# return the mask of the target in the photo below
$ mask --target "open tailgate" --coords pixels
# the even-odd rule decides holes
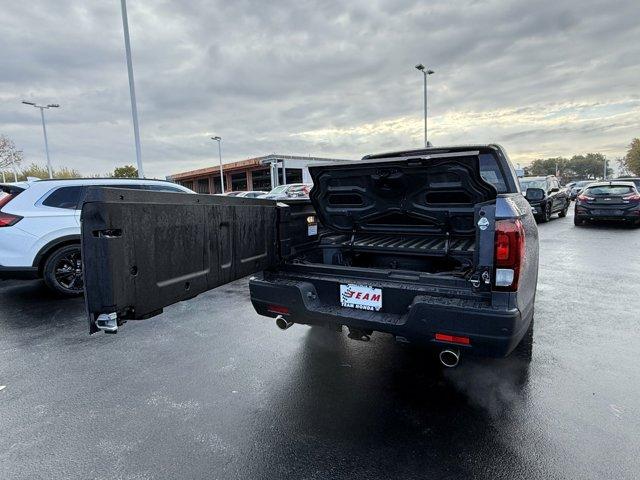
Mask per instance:
[[[92,334],[100,330],[115,332],[123,320],[149,318],[162,312],[163,307],[194,297],[201,293],[249,274],[272,266],[279,261],[278,242],[278,209],[288,208],[270,200],[204,195],[183,194],[111,188],[88,188],[82,210],[82,253],[85,288],[85,299]]]

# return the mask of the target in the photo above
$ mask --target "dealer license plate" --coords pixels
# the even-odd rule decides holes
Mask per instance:
[[[340,284],[340,301],[342,306],[352,308],[375,311],[379,311],[382,306],[382,289],[369,286],[349,284]]]

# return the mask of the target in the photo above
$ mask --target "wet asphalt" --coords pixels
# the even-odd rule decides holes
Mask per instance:
[[[476,360],[466,357],[458,369],[443,371],[430,354],[394,342],[392,338],[377,333],[368,344],[347,339],[346,334],[302,326],[279,332],[271,320],[255,315],[249,300],[246,278],[166,309],[164,314],[151,320],[127,323],[117,335],[88,335],[82,299],[57,299],[39,281],[0,283],[0,478],[124,478],[314,479],[471,478],[510,479],[586,478],[629,479],[640,478],[640,229],[601,226],[573,227],[572,218],[555,218],[540,227],[541,253],[533,361],[528,368],[514,360]]]

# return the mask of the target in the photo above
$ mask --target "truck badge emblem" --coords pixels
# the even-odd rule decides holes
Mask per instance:
[[[485,217],[483,217],[479,219],[478,224],[479,228],[484,231],[485,230],[486,230],[489,225],[489,220]]]

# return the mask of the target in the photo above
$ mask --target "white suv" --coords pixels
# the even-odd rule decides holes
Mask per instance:
[[[161,180],[129,179],[71,179],[67,180],[40,180],[0,185],[0,279],[21,278],[43,278],[48,287],[59,293],[67,295],[77,295],[83,292],[83,284],[80,250],[80,210],[86,187],[91,186],[100,186],[120,188],[131,188],[182,193],[195,193],[186,187]]]

